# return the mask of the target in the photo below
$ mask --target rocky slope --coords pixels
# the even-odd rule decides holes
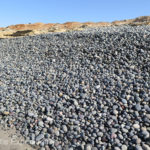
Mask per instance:
[[[50,23],[46,24],[42,23],[26,24],[22,24],[12,25],[5,28],[0,28],[0,38],[8,38],[22,36],[34,35],[46,33],[53,32],[65,32],[77,30],[83,30],[87,28],[92,28],[106,26],[112,26],[129,25],[135,26],[140,25],[150,25],[150,16],[143,16],[141,17],[140,17],[133,19],[118,21],[114,21],[110,23],[108,22],[100,22],[96,23],[90,22],[83,23],[77,22],[67,22],[63,24],[55,23]]]
[[[18,38],[0,40],[0,125],[15,129],[22,134],[26,142],[40,150],[150,150],[150,62],[150,26],[126,26],[114,26],[90,29],[85,29],[84,31],[43,34],[41,35]]]

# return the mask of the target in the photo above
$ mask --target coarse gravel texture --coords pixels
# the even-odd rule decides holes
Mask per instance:
[[[10,127],[15,127],[25,137],[27,142],[32,145],[36,145],[41,150],[105,150],[125,150],[129,149],[142,150],[150,150],[150,26],[139,26],[135,27],[127,26],[121,26],[119,27],[103,27],[77,32],[77,31],[65,33],[55,33],[35,36],[10,39],[0,39],[0,124]]]

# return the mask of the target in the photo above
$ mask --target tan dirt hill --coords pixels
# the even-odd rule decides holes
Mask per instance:
[[[118,21],[114,21],[110,23],[111,22],[96,22],[98,23],[90,22],[81,23],[79,22],[67,22],[63,24],[55,23],[50,23],[46,24],[42,23],[26,24],[22,24],[12,25],[5,28],[1,27],[0,30],[0,38],[11,38],[23,36],[27,36],[40,34],[54,32],[67,32],[76,30],[77,31],[83,30],[87,28],[91,28],[107,26],[112,26],[129,25],[133,26],[144,25],[150,25],[150,16],[143,16],[133,19],[124,20]]]

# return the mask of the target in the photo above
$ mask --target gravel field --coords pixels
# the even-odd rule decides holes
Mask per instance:
[[[150,26],[140,26],[138,27],[124,26],[118,27],[104,27],[93,29],[88,29],[84,31],[78,31],[63,33],[55,33],[35,36],[10,39],[0,39],[0,124],[11,128],[15,127],[23,136],[30,145],[37,146],[37,149],[44,150],[128,150],[150,150]]]

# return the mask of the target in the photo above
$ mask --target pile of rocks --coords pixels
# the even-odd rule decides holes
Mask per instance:
[[[25,137],[27,142],[32,145],[36,145],[43,150],[46,149],[71,150],[75,149],[96,150],[113,149],[118,150],[135,149],[139,150],[143,149],[150,150],[150,41],[150,26],[133,27],[129,26],[121,26],[119,27],[107,27],[92,29],[88,29],[84,31],[64,33],[57,33],[12,39],[1,39],[0,44],[0,124],[16,128]]]

